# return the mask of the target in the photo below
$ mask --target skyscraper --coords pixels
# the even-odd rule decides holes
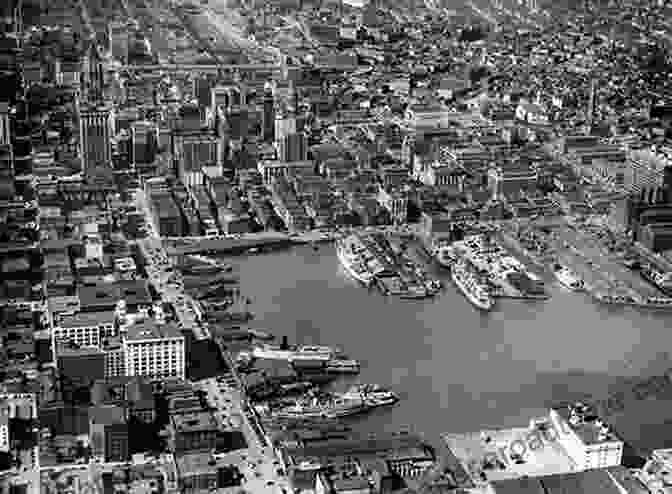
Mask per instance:
[[[262,126],[262,138],[264,142],[273,142],[275,135],[275,120],[274,95],[271,87],[267,86],[264,90],[263,101]]]
[[[80,157],[83,171],[92,166],[110,163],[111,157],[111,133],[113,126],[113,119],[111,110],[109,108],[101,107],[96,108],[90,107],[81,108],[79,113],[80,147]]]
[[[141,121],[131,124],[132,152],[132,162],[135,164],[148,164],[154,161],[158,138],[156,125],[148,121]]]
[[[0,102],[0,145],[10,144],[11,135],[10,128],[9,104],[5,102]]]

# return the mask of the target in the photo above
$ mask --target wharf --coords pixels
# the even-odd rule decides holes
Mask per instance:
[[[170,239],[164,240],[165,250],[169,256],[178,256],[188,254],[204,254],[208,253],[219,254],[228,254],[237,255],[246,253],[251,249],[266,249],[285,248],[291,246],[293,243],[291,239],[284,235],[279,235],[272,237],[236,238],[219,238],[183,239]]]
[[[482,260],[475,259],[472,252],[468,249],[466,251],[459,249],[462,255],[475,265],[479,269],[487,273],[491,285],[494,285],[493,294],[496,298],[522,300],[545,300],[551,297],[544,291],[539,293],[535,293],[531,291],[524,291],[518,288],[500,274],[495,272],[498,270],[497,262],[486,262]],[[511,248],[516,246],[508,242],[501,242],[504,247],[515,255],[519,253],[519,249]],[[524,275],[536,282],[537,277],[525,268]],[[523,256],[525,261],[527,256]]]

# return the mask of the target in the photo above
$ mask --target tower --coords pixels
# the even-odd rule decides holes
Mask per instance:
[[[596,110],[597,100],[596,96],[597,90],[597,82],[595,78],[592,78],[591,81],[587,112],[586,111],[588,124],[592,126],[593,120],[595,116]]]
[[[112,114],[111,109],[104,107],[87,107],[81,109],[79,113],[80,149],[80,156],[83,172],[92,166],[109,164],[111,159],[111,148]]]
[[[5,102],[0,102],[0,145],[5,145],[10,144],[11,140],[11,128],[9,110],[9,104]]]
[[[274,107],[275,103],[272,85],[267,84],[264,89],[263,101],[262,124],[262,138],[264,142],[271,142],[274,140],[275,132],[275,109]]]

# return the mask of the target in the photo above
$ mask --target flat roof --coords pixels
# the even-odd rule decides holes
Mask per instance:
[[[570,422],[571,411],[569,407],[553,408],[553,410],[566,421],[568,425],[586,445],[600,444],[609,442],[620,441],[620,439],[612,432],[601,434],[602,425],[606,425],[600,419],[594,409],[588,409],[584,414],[580,414],[578,423],[574,424]]]
[[[175,414],[171,416],[171,419],[174,427],[177,432],[185,433],[203,431],[209,431],[218,429],[218,423],[214,416],[210,412],[202,411],[194,412],[182,414]]]
[[[126,340],[140,340],[157,339],[180,338],[184,338],[178,327],[172,324],[159,324],[149,320],[137,322],[128,328],[126,336]]]
[[[96,312],[78,312],[72,315],[61,315],[59,318],[59,322],[58,326],[62,328],[79,327],[85,327],[106,324],[110,324],[114,322],[115,315],[114,311],[98,311]]]
[[[524,476],[535,477],[560,473],[573,470],[574,466],[572,461],[561,447],[556,443],[544,443],[544,446],[534,451],[530,448],[526,449],[523,459],[524,463],[518,464],[513,461],[509,455],[512,443],[522,441],[526,443],[525,439],[531,431],[529,427],[514,428],[499,430],[490,430],[461,434],[443,434],[442,439],[455,458],[476,483],[482,482],[481,473],[485,474],[488,481],[493,481],[519,478]],[[499,465],[495,465],[489,469],[484,469],[484,460],[489,458],[496,458],[500,460]],[[502,454],[502,447],[507,454]]]

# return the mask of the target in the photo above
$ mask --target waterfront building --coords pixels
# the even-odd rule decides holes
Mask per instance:
[[[616,466],[621,464],[623,453],[623,442],[588,406],[578,403],[566,408],[558,408],[550,410],[550,418],[558,437],[558,441],[575,464],[578,470],[584,470]]]
[[[84,173],[91,168],[100,165],[108,165],[111,161],[111,135],[113,127],[113,116],[112,112],[109,108],[101,107],[96,108],[92,107],[83,107],[79,113],[80,149],[80,157]]]
[[[58,321],[52,329],[52,347],[55,352],[57,343],[73,343],[79,347],[93,347],[100,348],[101,340],[101,336],[113,334],[114,330],[114,312],[80,312],[70,315],[62,314],[58,317]]]
[[[168,324],[158,324],[151,321],[143,321],[129,327],[123,339],[125,366],[125,376],[144,376],[159,379],[171,377],[185,379],[185,338],[175,326]]]

